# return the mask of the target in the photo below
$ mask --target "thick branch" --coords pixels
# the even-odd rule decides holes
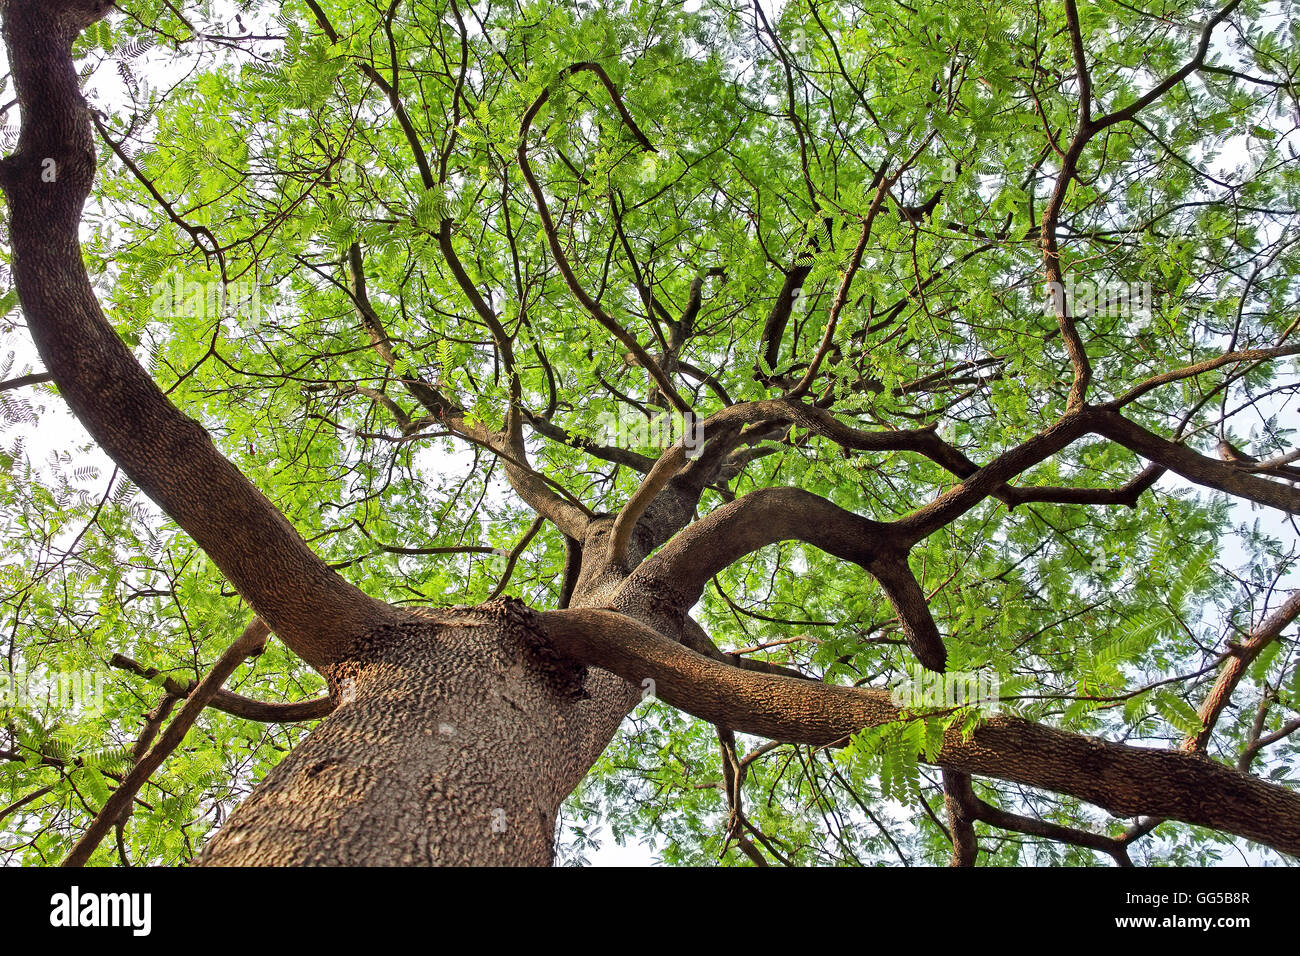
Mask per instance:
[[[937,765],[1077,797],[1125,818],[1148,814],[1233,833],[1293,855],[1300,855],[1300,795],[1194,754],[1121,745],[1040,725],[1010,716],[997,716],[984,721],[966,741],[955,727],[946,734]],[[555,649],[580,661],[612,672],[637,685],[645,678],[654,679],[656,696],[673,706],[724,728],[783,741],[828,746],[864,729],[894,722],[902,717],[885,690],[856,689],[740,670],[704,657],[621,614],[593,609],[571,609],[544,613],[541,618]]]
[[[948,817],[953,848],[951,865],[955,867],[974,867],[978,854],[978,843],[974,825],[976,819],[974,797],[969,774],[946,768],[941,771],[944,785],[945,807]]]
[[[627,578],[628,592],[668,593],[683,611],[695,602],[712,576],[741,558],[767,545],[789,540],[806,542],[838,558],[854,562],[874,576],[899,616],[908,644],[925,667],[942,672],[947,654],[920,587],[909,568],[906,549],[889,526],[858,516],[804,490],[785,487],[762,488],[719,508],[687,527]]]
[[[1148,430],[1111,409],[1101,408],[1092,417],[1091,430],[1122,445],[1155,463],[1193,482],[1293,514],[1300,514],[1300,489],[1259,477],[1231,464],[1206,457],[1183,445],[1172,442]]]

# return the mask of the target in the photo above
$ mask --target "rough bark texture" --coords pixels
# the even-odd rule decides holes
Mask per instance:
[[[465,611],[419,617],[377,631],[355,648],[354,656],[328,668],[340,706],[273,771],[210,842],[200,862],[211,865],[549,865],[559,806],[602,752],[634,698],[627,685],[604,674],[593,674],[575,687],[564,665],[538,656],[535,614],[516,602],[500,601]]]
[[[639,685],[603,669],[583,667],[556,649],[541,615],[508,597],[473,608],[418,611],[402,623],[378,629],[359,640],[345,659],[324,669],[339,705],[258,787],[206,847],[200,865],[550,865],[559,807],[608,745],[621,721],[640,699]],[[612,602],[629,610],[634,602],[614,595],[626,574],[603,559],[614,521],[606,517],[592,523],[583,551],[588,557],[571,599],[574,607]]]

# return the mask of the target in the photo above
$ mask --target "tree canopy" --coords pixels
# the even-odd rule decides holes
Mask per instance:
[[[940,690],[859,733],[803,740],[737,689],[751,721],[665,694],[658,679],[564,807],[560,860],[581,863],[604,839],[647,840],[671,864],[947,863],[1058,864],[1240,861],[1300,852],[1300,815],[1280,802],[1290,830],[1207,814],[1189,826],[1116,796],[1125,787],[1255,794],[1263,806],[1295,786],[1300,725],[1294,404],[1300,384],[1300,21],[1284,2],[1171,0],[1149,8],[1108,0],[829,0],[584,3],[124,0],[81,32],[73,51],[93,121],[97,174],[80,226],[84,263],[107,319],[156,383],[346,582],[395,607],[472,606],[506,594],[542,611],[568,607],[585,521],[612,514],[613,561],[692,609],[700,654],[718,667],[853,688]],[[0,680],[39,691],[0,702],[0,860],[36,864],[61,861],[252,614],[221,565],[222,540],[196,542],[70,419],[31,344],[11,277],[13,220],[0,242],[6,363],[0,365]],[[235,669],[92,856],[93,863],[182,864],[335,703],[285,616],[280,636]],[[1043,731],[1008,743],[1065,769],[1024,779],[1002,773],[990,707],[942,696],[960,682],[996,689],[996,713]],[[701,481],[682,528],[662,541],[636,524],[667,482]],[[1081,743],[1092,737],[1160,752],[1128,776]],[[936,757],[985,722],[992,728],[964,770]]]

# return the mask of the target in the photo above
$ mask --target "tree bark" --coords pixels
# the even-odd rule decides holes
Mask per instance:
[[[550,865],[559,806],[594,763],[637,698],[628,684],[602,671],[575,681],[572,665],[547,660],[533,611],[506,599],[476,608],[413,618],[376,632],[355,657],[328,668],[339,707],[275,768],[212,839],[198,862],[206,865]]]

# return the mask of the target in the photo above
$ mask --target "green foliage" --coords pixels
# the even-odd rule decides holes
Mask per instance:
[[[320,0],[337,37],[328,37],[302,0],[238,3],[248,40],[202,41],[195,33],[239,37],[227,4],[145,2],[88,30],[78,43],[88,93],[120,151],[101,141],[99,179],[85,217],[85,258],[111,321],[166,390],[328,559],[368,592],[398,604],[474,603],[494,591],[506,564],[502,554],[402,554],[383,548],[514,547],[531,520],[488,453],[447,436],[400,385],[416,375],[497,428],[509,403],[509,375],[438,243],[444,229],[471,282],[514,337],[523,402],[572,439],[529,442],[534,464],[598,512],[617,509],[641,477],[581,449],[614,441],[601,421],[647,399],[649,386],[559,277],[517,160],[522,115],[548,89],[528,147],[579,282],[643,342],[654,344],[657,307],[680,316],[696,277],[716,266],[682,358],[714,376],[716,388],[678,377],[698,411],[770,395],[760,378],[799,371],[818,344],[882,165],[915,156],[878,221],[836,333],[825,394],[856,428],[934,427],[978,463],[1041,431],[1065,409],[1070,367],[1042,289],[1041,213],[1079,105],[1063,4],[857,0],[784,4],[765,33],[749,5],[707,0],[694,12],[675,2],[400,5],[389,24],[374,6]],[[1166,477],[1131,508],[985,502],[917,547],[911,561],[959,672],[997,674],[1003,710],[1072,730],[1168,746],[1201,729],[1196,710],[1227,642],[1249,628],[1294,565],[1294,534]],[[41,431],[68,422],[52,386],[0,392],[0,674],[89,672],[104,679],[102,707],[88,711],[45,700],[0,709],[0,808],[44,791],[0,823],[0,860],[55,863],[114,786],[162,686],[107,663],[117,653],[187,684],[202,674],[241,629],[248,613],[211,564],[82,438],[44,442]],[[1085,149],[1065,208],[1062,266],[1074,281],[1152,288],[1149,314],[1089,314],[1086,335],[1099,403],[1158,373],[1240,346],[1271,343],[1294,323],[1300,255],[1286,236],[1300,207],[1300,163],[1295,163],[1296,24],[1249,0],[1214,56],[1281,85],[1206,72]],[[943,861],[942,798],[932,757],[944,733],[968,733],[980,715],[965,708],[912,714],[830,750],[776,746],[748,764],[744,811],[772,857],[799,864]],[[839,683],[890,686],[912,666],[893,611],[870,575],[806,546],[780,545],[752,554],[716,577],[697,614],[719,645]],[[665,864],[747,863],[732,839],[716,730],[654,702],[641,707],[565,809],[570,854],[589,858],[600,839],[648,841]],[[131,863],[179,864],[309,728],[254,725],[210,709],[142,793],[122,840]],[[882,522],[908,513],[954,485],[952,474],[916,454],[853,455],[798,428],[743,470],[727,494],[795,484]],[[1290,449],[1292,361],[1171,383],[1127,410],[1143,424],[1208,451],[1221,406],[1270,455]],[[1082,5],[1096,116],[1129,103],[1190,57],[1205,5],[1177,2],[1156,18],[1119,2]],[[1086,439],[1018,478],[1021,487],[1117,488],[1143,464],[1114,443]],[[260,700],[299,700],[322,693],[322,681],[275,642],[227,685]],[[1260,655],[1237,694],[1244,709],[1268,698],[1267,733],[1300,698],[1293,640]],[[558,604],[564,540],[548,524],[525,549],[507,590],[542,608]],[[980,784],[988,801],[1069,825],[1117,826],[1069,799]],[[774,369],[763,358],[763,323],[791,262],[811,267]],[[1088,851],[985,835],[988,863],[1093,864]],[[368,293],[400,364],[389,369],[356,311],[344,257],[353,242],[363,249]],[[1161,829],[1150,853],[1162,862],[1213,862],[1224,852],[1218,835]],[[561,74],[580,59],[601,63],[656,152],[640,149],[595,76]],[[1298,746],[1287,740],[1258,756],[1257,771],[1291,780]],[[1211,756],[1235,761],[1250,720],[1222,722]],[[0,294],[0,332],[23,348],[14,292]],[[434,185],[428,185],[392,101],[400,101]],[[919,228],[895,212],[939,197]],[[93,861],[119,861],[111,839]],[[11,357],[0,379],[26,370]]]

